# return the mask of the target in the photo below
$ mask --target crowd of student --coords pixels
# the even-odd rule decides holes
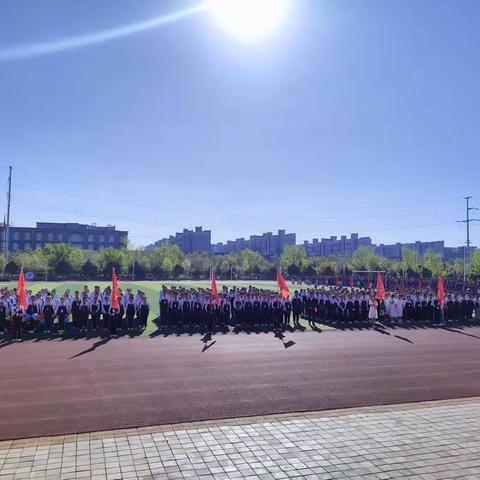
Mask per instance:
[[[287,298],[274,291],[252,287],[245,288],[225,287],[216,295],[209,289],[174,287],[163,286],[159,295],[160,325],[175,327],[203,327],[211,330],[214,326],[240,325],[244,327],[267,326],[275,328],[299,324],[301,317],[312,323],[374,323],[378,321],[442,324],[452,321],[457,322],[480,321],[480,294],[476,292],[459,292],[447,294],[442,305],[431,289],[416,290],[399,289],[385,294],[383,299],[379,300],[374,290],[347,288],[341,286],[300,288]],[[140,332],[146,328],[150,309],[146,295],[140,290],[134,294],[129,288],[124,292],[119,288],[118,306],[112,306],[112,291],[109,286],[102,291],[96,285],[92,292],[86,285],[82,292],[66,290],[62,296],[54,290],[41,289],[37,294],[27,290],[26,308],[19,307],[16,289],[0,289],[0,335],[9,334],[18,340],[25,334],[52,334],[97,332],[114,336],[124,332]]]
[[[62,334],[66,331],[74,333],[84,333],[96,332],[105,333],[115,336],[122,332],[132,332],[142,330],[146,327],[150,308],[146,295],[140,290],[135,294],[128,288],[124,293],[119,289],[118,306],[112,305],[112,292],[110,286],[101,291],[97,285],[92,292],[86,285],[82,291],[71,292],[68,288],[63,295],[59,295],[54,288],[51,292],[44,288],[35,294],[30,290],[26,291],[26,308],[21,307],[18,301],[16,288],[11,290],[5,288],[0,291],[0,335],[8,333],[12,335],[15,340],[20,340],[24,334]]]
[[[223,287],[217,296],[212,295],[212,291],[204,289],[168,288],[164,286],[160,293],[160,323],[167,326],[206,327],[236,325],[252,326],[257,325],[268,325],[276,327],[290,323],[291,318],[295,324],[299,322],[302,311],[300,298],[285,299],[279,294],[271,290],[259,289],[254,287],[244,288],[231,288]]]
[[[275,292],[252,287],[239,289],[224,287],[217,297],[213,297],[209,290],[198,289],[170,288],[164,287],[160,293],[160,322],[165,325],[206,326],[210,328],[215,325],[270,325],[274,327],[299,323],[301,316],[310,322],[329,323],[347,322],[352,323],[387,321],[399,323],[408,322],[441,324],[450,321],[480,321],[480,296],[465,294],[455,294],[447,295],[442,306],[435,295],[427,291],[397,291],[386,294],[384,299],[380,301],[372,290],[358,290],[340,287],[328,288],[324,287],[316,288],[298,289],[290,298],[284,298]]]

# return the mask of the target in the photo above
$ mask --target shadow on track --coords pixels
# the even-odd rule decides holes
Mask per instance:
[[[449,332],[456,333],[474,338],[480,340],[480,338],[479,336],[464,332],[463,331],[452,328],[446,327],[441,327],[441,329]]]
[[[104,345],[109,342],[112,338],[110,337],[106,337],[96,342],[89,348],[69,358],[70,359],[72,359],[85,355],[94,351],[98,348]]]

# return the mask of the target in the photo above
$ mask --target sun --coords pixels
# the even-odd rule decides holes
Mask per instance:
[[[223,28],[236,39],[244,43],[256,43],[270,36],[279,29],[288,16],[291,0],[208,0],[208,6],[214,17]]]

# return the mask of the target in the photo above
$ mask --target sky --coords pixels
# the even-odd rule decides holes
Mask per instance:
[[[399,0],[293,0],[287,19],[275,34],[256,44],[244,44],[224,30],[206,9],[171,23],[93,45],[41,55],[14,58],[6,54],[26,45],[44,44],[117,29],[198,7],[199,0],[81,0],[0,0],[0,188],[6,195],[8,166],[13,165],[12,226],[33,226],[36,221],[48,221],[111,224],[128,231],[132,243],[140,247],[181,230],[201,225],[212,230],[213,243],[281,229],[297,233],[297,242],[356,232],[378,243],[441,240],[454,247],[465,243],[465,225],[455,221],[465,218],[465,195],[473,195],[472,205],[480,207],[480,55],[480,3],[476,0]],[[480,244],[480,222],[471,225],[472,244]]]

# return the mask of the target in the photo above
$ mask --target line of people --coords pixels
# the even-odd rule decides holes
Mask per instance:
[[[204,327],[210,329],[216,326],[240,325],[246,327],[250,327],[263,325],[276,328],[282,325],[288,325],[293,320],[294,325],[299,323],[302,312],[300,298],[285,299],[276,292],[252,287],[246,288],[231,288],[223,287],[217,298],[213,296],[210,290],[178,287],[169,288],[163,286],[159,297],[160,317],[160,323],[165,326]]]
[[[9,290],[5,288],[0,291],[0,335],[7,333],[12,335],[15,340],[20,340],[24,334],[36,335],[41,334],[49,335],[70,332],[77,334],[94,332],[105,333],[115,336],[122,332],[128,332],[141,331],[146,328],[150,310],[150,306],[146,295],[140,289],[135,295],[129,288],[124,293],[119,289],[118,307],[112,306],[112,292],[110,286],[101,291],[99,286],[95,286],[93,291],[89,290],[88,286],[84,286],[83,291],[72,292],[67,289],[63,295],[58,295],[54,288],[51,292],[44,288],[35,294],[31,291],[27,291],[27,303],[26,308],[19,306],[16,289]]]
[[[480,296],[465,294],[448,294],[443,305],[441,305],[436,295],[428,291],[398,291],[387,293],[381,302],[372,291],[339,288],[333,289],[308,289],[297,291],[294,295],[301,298],[303,315],[311,321],[327,323],[347,322],[351,323],[373,321],[377,320],[398,323],[407,322],[441,324],[450,321],[458,322],[475,320],[480,321]]]

